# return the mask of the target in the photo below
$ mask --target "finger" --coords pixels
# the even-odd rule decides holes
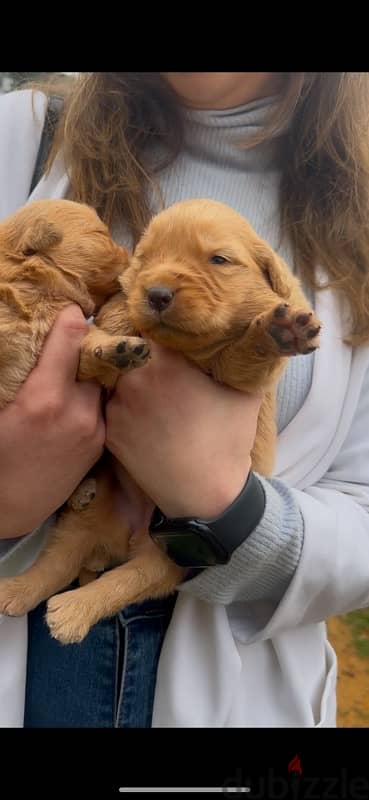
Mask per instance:
[[[40,380],[41,374],[44,381],[51,381],[55,390],[75,381],[79,365],[81,343],[89,328],[81,310],[78,305],[70,305],[60,312],[44,343],[37,365],[33,371],[34,380]]]
[[[92,381],[80,382],[78,385],[79,399],[82,405],[89,408],[97,413],[103,413],[103,408],[104,402],[102,387],[96,381],[90,380]]]
[[[148,365],[159,363],[170,365],[176,365],[180,363],[186,363],[195,368],[193,364],[179,351],[166,347],[148,338],[147,341],[150,347],[150,355],[151,357]]]
[[[188,360],[182,353],[165,347],[147,338],[146,340],[150,347],[150,359],[143,367],[129,371],[120,376],[115,388],[115,393],[120,394],[131,389],[140,389],[144,386],[152,385],[153,381],[161,383],[178,379],[182,374],[182,378],[194,372],[205,375],[196,365]]]

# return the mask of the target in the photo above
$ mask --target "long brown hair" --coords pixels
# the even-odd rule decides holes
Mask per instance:
[[[369,340],[369,73],[285,73],[284,87],[277,105],[258,140],[249,141],[245,146],[256,146],[283,128],[284,135],[277,138],[281,171],[280,202],[282,229],[292,243],[296,268],[306,284],[316,288],[316,264],[325,268],[330,286],[340,291],[348,303],[351,319],[347,340],[354,345]],[[71,82],[49,163],[62,146],[71,184],[71,197],[94,206],[107,225],[124,218],[136,242],[150,216],[146,191],[149,183],[155,184],[156,173],[175,159],[183,143],[183,125],[180,107],[174,93],[158,73],[84,73]],[[154,166],[150,165],[148,155],[154,142],[158,157]]]

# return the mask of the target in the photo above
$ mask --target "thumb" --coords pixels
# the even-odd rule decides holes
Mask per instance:
[[[79,306],[74,304],[66,307],[59,313],[45,341],[34,373],[42,369],[44,380],[50,372],[55,389],[59,385],[63,386],[66,382],[75,381],[79,365],[81,342],[88,331],[89,327]]]

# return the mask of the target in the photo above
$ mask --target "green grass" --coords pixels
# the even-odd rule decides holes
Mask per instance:
[[[352,612],[343,616],[343,620],[350,626],[351,630],[353,643],[358,655],[364,658],[369,658],[369,608]]]

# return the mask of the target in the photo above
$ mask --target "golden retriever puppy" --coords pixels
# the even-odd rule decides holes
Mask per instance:
[[[23,207],[0,224],[0,409],[10,402],[36,362],[46,336],[60,310],[71,302],[79,304],[86,317],[90,317],[108,298],[119,290],[119,277],[128,263],[128,255],[125,249],[114,244],[107,229],[94,210],[84,205],[65,200],[40,200]],[[122,366],[122,354],[125,349],[124,364],[128,350],[133,362],[143,363],[149,353],[141,339],[133,338],[127,342],[121,337],[114,339],[92,325],[83,343],[79,372],[79,379],[97,378],[101,383],[114,385]]]
[[[272,474],[276,439],[275,396],[277,383],[290,355],[311,353],[319,344],[320,325],[304,296],[298,281],[283,262],[255,232],[244,218],[228,206],[209,200],[191,200],[175,204],[154,217],[148,226],[129,261],[124,257],[120,279],[121,290],[105,301],[97,315],[93,336],[107,336],[109,341],[120,342],[121,370],[136,365],[132,356],[138,350],[137,337],[144,336],[179,351],[218,381],[245,392],[262,389],[263,397],[252,456],[252,469],[264,475]],[[60,514],[54,532],[36,562],[22,575],[0,581],[0,612],[21,615],[49,597],[46,619],[52,635],[64,643],[81,641],[96,622],[115,613],[128,604],[173,592],[186,573],[169,559],[146,533],[153,506],[121,466],[106,454],[97,467],[76,490]],[[55,595],[83,572],[85,586]],[[78,255],[78,235],[69,250],[79,278]],[[141,339],[142,351],[138,352],[140,364],[148,358],[148,345]],[[88,357],[96,362],[99,349],[95,337]],[[119,366],[113,358],[114,375],[109,374],[107,385],[114,386]],[[113,566],[94,581],[88,579],[107,568]],[[102,345],[104,358],[109,349]]]

